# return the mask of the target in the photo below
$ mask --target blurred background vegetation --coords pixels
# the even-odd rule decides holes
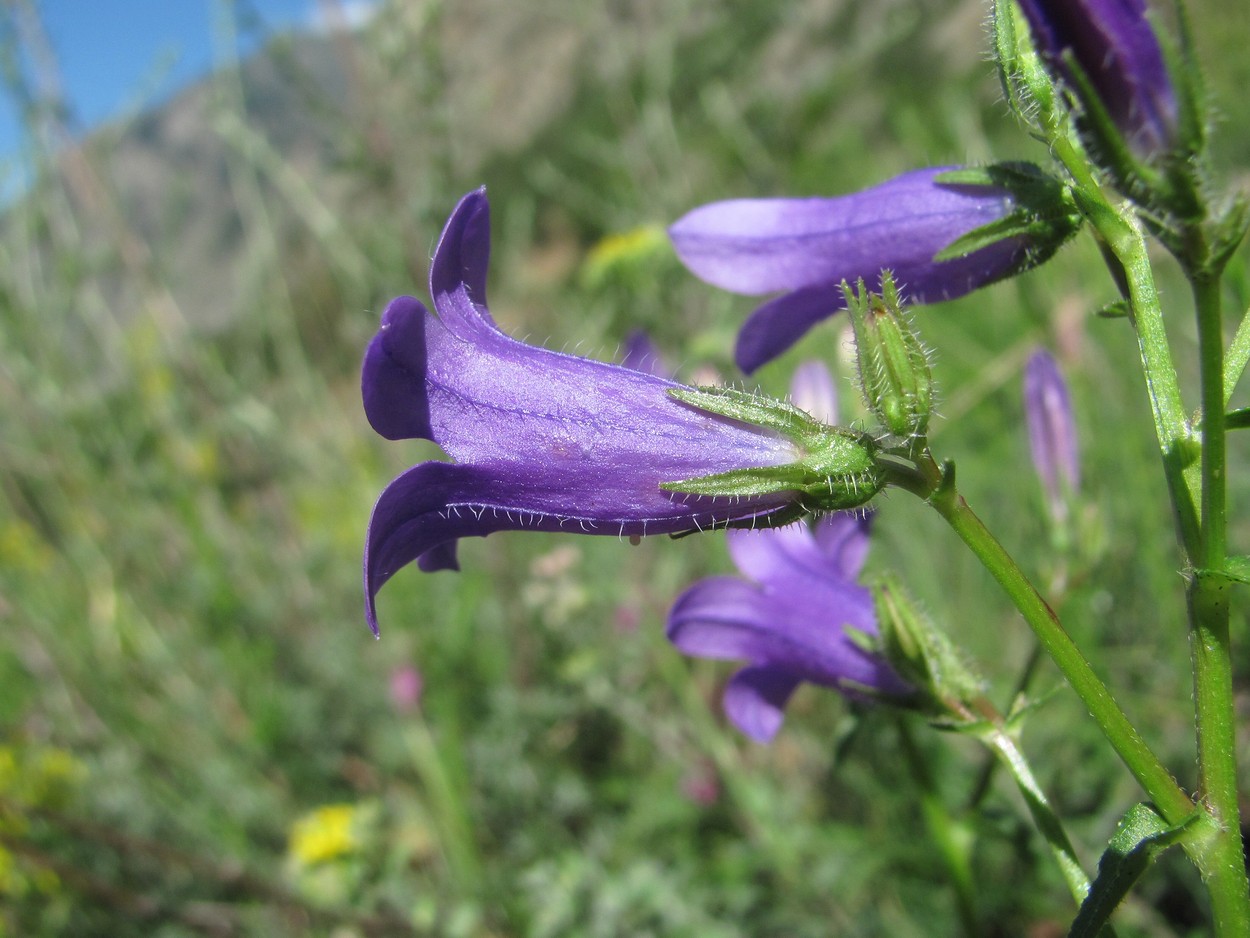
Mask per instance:
[[[753,746],[722,722],[718,697],[729,666],[682,659],[662,637],[667,603],[696,577],[730,570],[721,536],[642,542],[511,533],[463,544],[461,574],[399,574],[381,595],[383,640],[372,641],[362,617],[360,554],[369,507],[387,480],[436,449],[378,440],[360,412],[357,363],[388,298],[425,292],[427,258],[449,210],[467,189],[488,184],[494,211],[493,311],[505,330],[533,341],[610,360],[630,329],[647,329],[682,378],[736,377],[729,358],[735,328],[754,304],[698,284],[675,261],[661,228],[696,204],[729,196],[843,193],[919,165],[1045,157],[1007,114],[986,55],[986,6],[978,0],[789,0],[777,3],[646,0],[558,3],[414,0],[385,4],[363,29],[326,35],[284,34],[157,107],[74,140],[64,130],[69,103],[15,65],[37,39],[37,5],[7,5],[2,40],[7,89],[28,114],[27,187],[0,220],[0,935],[913,936],[955,934],[954,903],[904,765],[894,718],[805,687],[772,747]],[[1115,295],[1090,244],[1079,239],[1043,270],[919,314],[944,393],[936,445],[991,528],[1061,599],[1066,622],[1185,785],[1194,779],[1182,581],[1129,324],[1091,315]],[[882,500],[870,568],[899,570],[931,613],[984,665],[1003,704],[1031,647],[1029,634],[985,575],[923,507],[898,494]],[[1042,667],[1024,745],[1091,867],[1120,813],[1140,795],[1052,670]],[[998,779],[979,816],[967,816],[985,935],[1062,935],[1071,903],[1006,780]],[[1021,419],[1020,366],[1038,342],[1056,350],[1074,385],[1085,472],[1077,534],[1062,559],[1048,530]],[[1224,180],[1244,185],[1250,158],[1250,70],[1241,0],[1202,0],[1192,11],[1218,114],[1217,151]],[[1204,899],[1185,862],[1167,857],[1122,913],[1120,935],[1200,935]],[[924,731],[919,741],[953,813],[960,817],[983,757],[963,741]],[[782,394],[796,362],[818,356],[840,367],[844,413],[853,410],[840,323],[831,321],[757,379]],[[1193,344],[1185,292],[1162,259],[1167,312],[1184,370]],[[1243,251],[1229,306],[1244,311],[1250,294]],[[217,17],[226,40],[247,6],[221,2]],[[1230,529],[1244,551],[1250,534],[1241,515]]]

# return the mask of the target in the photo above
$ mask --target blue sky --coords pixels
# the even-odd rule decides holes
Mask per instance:
[[[226,0],[31,0],[47,37],[76,129],[88,129],[116,116],[163,99],[209,71],[219,59],[214,33]],[[331,4],[350,12],[366,8],[373,0],[242,0],[232,6],[239,11],[240,53],[250,51],[271,31],[318,24]],[[6,93],[0,100],[0,161],[11,164],[21,147],[22,127],[12,97]],[[248,10],[255,12],[257,23],[247,29]]]

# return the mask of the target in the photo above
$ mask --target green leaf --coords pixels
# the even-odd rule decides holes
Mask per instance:
[[[1109,319],[1118,318],[1124,318],[1129,316],[1131,312],[1130,304],[1125,300],[1117,300],[1107,304],[1096,311],[1095,315],[1101,318]]]
[[[1097,876],[1069,932],[1069,938],[1094,938],[1108,921],[1116,908],[1158,854],[1179,841],[1190,822],[1197,816],[1197,812],[1178,826],[1171,826],[1148,804],[1136,804],[1124,815],[1099,862]]]
[[[1224,572],[1227,577],[1238,582],[1250,584],[1250,556],[1239,555],[1227,557],[1224,566]]]
[[[1250,408],[1241,408],[1230,411],[1225,414],[1225,429],[1230,430],[1250,428]]]
[[[1250,584],[1250,557],[1239,555],[1226,558],[1223,569],[1195,568],[1191,570],[1192,576],[1198,579],[1215,578],[1229,582]]]

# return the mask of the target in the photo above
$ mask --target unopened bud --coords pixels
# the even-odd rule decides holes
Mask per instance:
[[[860,383],[867,406],[878,418],[889,433],[901,437],[917,437],[925,435],[932,406],[932,381],[926,352],[902,307],[892,275],[886,270],[882,275],[882,293],[878,295],[867,291],[861,279],[854,291],[845,283],[842,287],[856,339]]]
[[[984,694],[983,682],[974,673],[946,634],[918,609],[894,576],[885,575],[872,587],[882,649],[893,670],[918,690],[917,706],[939,716],[961,719],[967,716],[971,704]]]

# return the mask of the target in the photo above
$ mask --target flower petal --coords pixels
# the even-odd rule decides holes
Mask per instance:
[[[1168,148],[1176,133],[1177,102],[1159,42],[1149,21],[1145,0],[1021,0],[1021,5],[1041,52],[1055,69],[1072,79],[1064,54],[1068,50],[1084,72],[1110,117],[1140,153],[1150,154]]]
[[[490,252],[490,222],[489,203],[484,186],[465,195],[452,212],[435,249],[429,273],[430,294],[442,322],[455,337],[468,341],[480,341],[490,334],[502,336],[487,309],[486,284]]]
[[[364,573],[367,619],[376,633],[374,598],[381,586],[402,567],[416,559],[423,570],[456,569],[454,542],[462,537],[483,536],[506,529],[623,536],[682,533],[751,520],[789,507],[786,500],[744,499],[727,506],[723,500],[679,494],[629,484],[600,472],[595,465],[569,467],[559,473],[543,476],[524,466],[499,465],[481,466],[426,462],[409,469],[389,484],[374,506],[366,538]]]
[[[431,438],[431,432],[426,386],[426,353],[425,326],[430,317],[423,304],[411,296],[401,296],[391,301],[383,315],[380,330],[368,346],[362,369],[362,397],[367,418],[374,430],[386,439]]]
[[[724,690],[723,705],[727,717],[743,733],[757,742],[767,743],[774,737],[783,722],[785,706],[801,680],[785,669],[766,666],[747,666],[732,677]]]
[[[881,269],[893,269],[900,284],[910,284],[912,298],[921,301],[956,295],[961,275],[953,271],[964,259],[935,264],[933,257],[944,247],[975,228],[1002,218],[1013,207],[1007,192],[989,187],[939,184],[935,178],[954,167],[936,167],[912,171],[865,190],[836,198],[738,199],[712,203],[694,209],[670,228],[670,236],[683,263],[702,280],[734,292],[755,295],[823,284],[835,290],[844,279],[853,285],[861,277],[874,289],[879,288]]]
[[[785,580],[802,571],[819,578],[828,576],[826,559],[811,535],[805,522],[800,521],[783,527],[763,530],[735,530],[727,533],[726,542],[731,557],[736,567],[749,579],[761,585],[771,585]]]
[[[712,577],[693,584],[674,602],[665,631],[674,645],[687,654],[719,659],[736,659],[784,666],[803,678],[827,686],[837,686],[847,678],[866,685],[874,681],[878,672],[875,661],[846,636],[846,625],[870,634],[876,631],[871,592],[857,584],[821,580],[803,571],[796,571],[778,588],[757,587],[732,577]]]
[[[771,608],[766,598],[758,588],[738,578],[724,576],[704,578],[686,589],[672,605],[666,626],[666,635],[677,648],[687,654],[711,659],[756,660],[768,651],[768,626],[771,619]]]
[[[1072,404],[1066,383],[1053,356],[1044,349],[1038,349],[1029,357],[1024,374],[1024,392],[1025,414],[1033,463],[1050,500],[1052,513],[1058,521],[1067,516],[1066,495],[1075,491],[1079,484],[1078,446]]]
[[[999,187],[941,183],[936,178],[953,167],[935,167],[908,172],[871,188],[837,198],[739,199],[713,203],[694,209],[670,228],[670,236],[681,260],[693,273],[713,285],[748,295],[789,291],[757,309],[740,333],[735,358],[746,373],[783,352],[818,321],[845,307],[839,285],[863,279],[870,290],[881,290],[881,271],[892,270],[902,299],[910,303],[930,303],[953,299],[1022,270],[1029,262],[1028,245],[1022,237],[1008,237],[969,254],[940,262],[933,258],[963,235],[1006,216],[1015,207],[1011,194]]]
[[[870,535],[874,514],[870,511],[857,512],[843,512],[827,515],[814,522],[812,526],[813,536],[826,560],[827,567],[833,576],[849,581],[857,578],[865,562],[870,544]]]
[[[845,307],[845,302],[835,285],[823,284],[791,291],[762,304],[753,311],[739,331],[736,341],[734,356],[737,365],[745,374],[749,374],[786,351],[815,325]]]

